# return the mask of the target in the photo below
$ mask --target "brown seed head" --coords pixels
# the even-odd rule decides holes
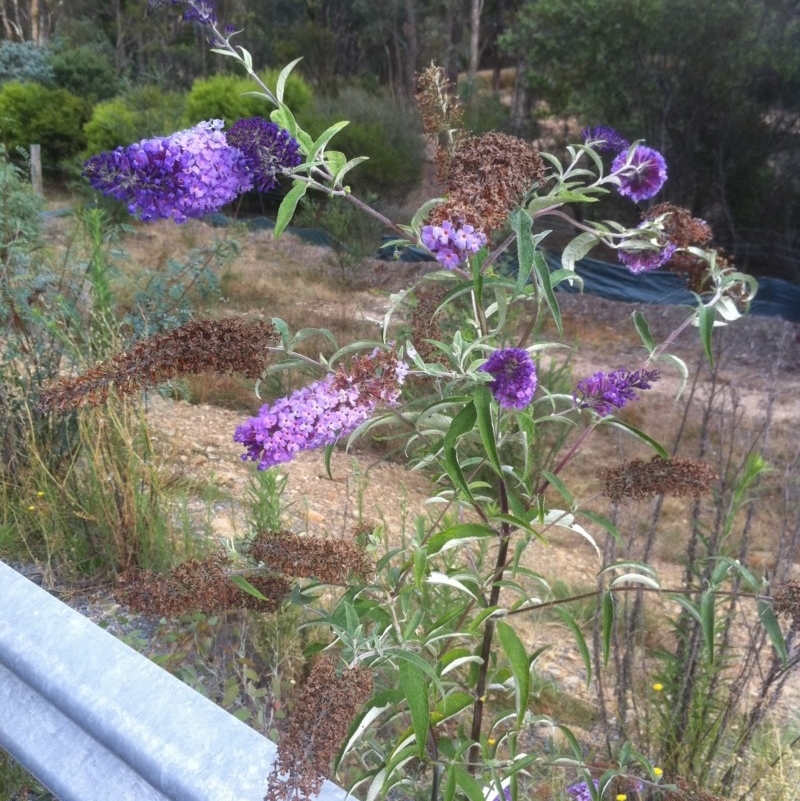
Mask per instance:
[[[439,224],[446,219],[469,224],[487,234],[504,226],[508,213],[518,206],[526,194],[536,185],[542,185],[545,180],[545,165],[537,151],[524,140],[504,133],[491,132],[478,136],[470,136],[456,143],[452,156],[442,180],[447,195],[445,203],[435,208],[430,216],[430,224]]]
[[[337,676],[333,658],[323,658],[316,663],[291,715],[290,723],[278,746],[278,755],[269,777],[265,801],[285,801],[289,799],[307,799],[318,794],[332,761],[343,743],[351,722],[360,708],[369,698],[374,683],[369,669],[359,666],[345,670]]]
[[[262,532],[257,535],[248,547],[248,554],[255,560],[265,565],[268,570],[293,577],[312,578],[326,584],[345,585],[352,573],[366,580],[373,572],[373,567],[369,559],[360,547],[352,541],[312,536],[300,536],[287,532]]]
[[[650,495],[667,494],[678,496],[698,496],[719,478],[708,463],[696,460],[673,458],[665,459],[657,455],[648,462],[638,459],[627,462],[617,467],[601,471],[600,475],[605,485],[604,493],[617,503],[623,498],[641,499]]]
[[[796,579],[791,579],[775,588],[773,595],[775,613],[780,616],[784,616],[791,619],[791,629],[796,632],[800,631],[800,582]]]
[[[252,322],[233,318],[222,320],[193,320],[178,328],[139,341],[128,350],[92,368],[80,376],[61,378],[44,389],[37,409],[39,413],[72,410],[86,405],[97,406],[105,402],[112,388],[121,396],[132,394],[149,385],[157,385],[175,377],[211,371],[218,373],[238,373],[254,380],[261,376],[267,355],[267,346],[277,340],[277,332],[271,322],[261,321]]]
[[[157,574],[150,571],[134,569],[122,576],[115,591],[117,600],[144,614],[174,617],[196,610],[207,614],[232,609],[244,608],[267,612],[275,611],[283,600],[291,591],[291,583],[284,577],[260,574],[247,579],[268,601],[263,601],[244,591],[232,583],[228,570],[231,561],[221,553],[202,560],[187,560],[168,574]]]

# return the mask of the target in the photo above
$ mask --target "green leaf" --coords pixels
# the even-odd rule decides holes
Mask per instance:
[[[408,661],[402,661],[398,664],[399,676],[399,684],[410,710],[416,742],[417,757],[424,761],[429,728],[428,682],[426,676],[418,666]]]
[[[486,801],[483,788],[463,767],[455,766],[454,773],[457,786],[465,793],[469,801]]]
[[[568,610],[561,606],[555,606],[554,610],[571,631],[584,663],[587,676],[586,682],[589,687],[591,680],[591,656],[584,636],[573,616]]]
[[[516,290],[517,294],[521,293],[530,276],[533,266],[535,249],[532,231],[533,220],[527,212],[521,209],[516,209],[509,217],[509,222],[512,229],[516,233],[517,243],[518,269],[516,284]]]
[[[261,592],[242,576],[230,576],[230,580],[240,589],[262,601],[270,602],[270,599],[264,596]]]
[[[474,402],[470,402],[454,417],[445,436],[443,444],[445,463],[445,468],[455,487],[462,491],[469,500],[474,501],[473,497],[458,460],[456,445],[459,438],[473,429],[477,418],[477,413]]]
[[[641,430],[630,424],[614,418],[605,418],[600,421],[600,424],[609,425],[623,430],[637,438],[644,443],[648,445],[660,456],[665,459],[671,458],[668,451],[659,443]]]
[[[276,240],[289,224],[293,216],[299,201],[306,193],[308,186],[305,182],[295,181],[293,187],[287,194],[282,201],[278,211],[274,232]]]
[[[518,727],[523,725],[528,706],[530,686],[530,665],[527,653],[524,645],[514,629],[507,623],[499,620],[496,629],[503,651],[508,659],[510,664],[516,687],[515,698]]]
[[[302,57],[295,59],[285,66],[280,72],[276,84],[276,97],[279,103],[283,104],[283,101],[285,86],[290,74],[294,68],[302,59]]]
[[[788,666],[788,654],[784,637],[781,629],[772,603],[764,600],[758,599],[757,606],[759,618],[766,631],[769,638],[773,646],[780,657],[784,666]]]
[[[559,334],[563,334],[561,313],[553,288],[552,277],[549,265],[544,255],[541,251],[536,251],[534,255],[534,266],[537,278],[537,282],[544,295],[547,304],[557,328]]]
[[[712,334],[714,326],[715,314],[714,309],[703,305],[702,300],[699,296],[696,296],[698,300],[697,317],[697,322],[700,336],[706,357],[710,366],[714,364],[712,345]]]
[[[494,537],[496,533],[493,529],[485,525],[476,523],[465,523],[452,526],[431,536],[426,543],[426,549],[429,555],[432,556],[442,551],[461,544],[487,538]]]
[[[324,150],[329,141],[341,130],[349,124],[349,121],[340,121],[331,126],[324,131],[316,141],[309,156],[309,160],[313,162]]]
[[[474,396],[478,430],[480,434],[483,447],[490,464],[497,474],[502,477],[503,473],[498,454],[495,434],[492,423],[491,406],[492,394],[488,387],[481,386],[476,389]]]
[[[575,263],[587,255],[592,248],[596,245],[599,240],[598,236],[591,232],[584,232],[575,237],[563,250],[561,259],[563,268],[574,272],[575,268]]]
[[[715,638],[715,593],[713,589],[708,589],[702,593],[700,600],[700,611],[704,638],[710,664],[714,664],[715,650],[714,644]]]
[[[638,310],[633,313],[633,319],[634,325],[645,347],[650,354],[655,348],[655,342],[646,319],[642,313]]]
[[[610,648],[611,636],[613,629],[615,614],[615,601],[611,592],[606,591],[603,595],[602,602],[603,645],[603,650],[604,666],[607,666],[610,654]]]
[[[367,160],[370,157],[360,156],[349,160],[335,171],[333,183],[336,185],[341,184],[343,178],[349,171],[359,164]],[[336,152],[334,151],[329,151],[329,154]]]

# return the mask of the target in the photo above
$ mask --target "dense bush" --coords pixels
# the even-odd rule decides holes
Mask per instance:
[[[144,86],[132,90],[121,96],[98,104],[94,107],[91,118],[84,127],[87,156],[135,142],[144,138],[169,134],[179,127],[183,101],[180,95],[167,92],[156,86]]]
[[[37,83],[26,83],[12,82],[0,87],[0,141],[9,150],[20,147],[26,149],[32,144],[41,144],[43,161],[50,165],[62,163],[79,152],[84,144],[83,126],[88,118],[89,109],[85,101],[63,89],[52,89]]]
[[[0,84],[13,81],[20,82],[35,82],[43,84],[49,84],[53,82],[54,78],[53,70],[48,57],[48,51],[28,41],[24,42],[7,41],[0,41]]]
[[[336,136],[334,147],[349,156],[366,155],[368,160],[357,166],[348,176],[348,183],[361,192],[370,192],[386,198],[402,196],[420,181],[424,154],[421,126],[415,113],[395,103],[387,95],[371,93],[356,87],[350,87],[338,93],[336,97],[318,99],[314,111],[297,115],[315,136],[340,119],[349,120],[349,124]]]
[[[120,88],[120,81],[110,54],[95,45],[84,44],[77,47],[60,47],[53,52],[50,60],[52,68],[53,79],[57,87],[65,89],[91,103],[110,98],[116,95]]]
[[[253,95],[254,87],[249,79],[228,75],[217,75],[213,77],[195,80],[187,97],[183,120],[186,125],[193,125],[203,120],[214,119],[223,119],[227,127],[239,119],[257,116],[268,117],[272,109],[267,100]],[[310,87],[299,75],[292,75],[285,86],[285,101],[293,108],[303,110],[311,105],[313,97]],[[260,76],[266,85],[273,91],[277,82],[278,70],[268,70]]]

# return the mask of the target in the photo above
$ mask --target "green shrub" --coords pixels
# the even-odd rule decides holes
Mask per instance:
[[[0,42],[0,84],[8,82],[37,82],[43,84],[51,84],[54,78],[53,70],[48,57],[48,51],[44,48],[36,46],[33,42],[15,42],[6,40]]]
[[[80,152],[84,144],[83,127],[88,118],[89,110],[85,101],[63,89],[52,89],[37,83],[25,84],[14,82],[0,86],[0,141],[7,149],[22,148],[26,150],[32,144],[41,144],[43,159],[46,163],[59,164]]]
[[[249,79],[228,75],[217,75],[210,78],[199,79],[194,82],[187,97],[183,121],[187,125],[193,125],[203,120],[216,119],[224,119],[227,128],[239,119],[257,116],[269,118],[272,108],[271,104],[264,99],[250,94],[257,89]],[[297,113],[310,108],[313,102],[313,94],[309,85],[299,75],[291,74],[286,82],[284,92],[284,101]],[[266,70],[259,76],[273,92],[277,84],[279,70]]]
[[[199,79],[194,82],[187,97],[183,119],[185,125],[193,125],[203,120],[216,119],[223,119],[227,128],[239,119],[257,116],[268,117],[271,109],[265,100],[244,93],[253,91],[253,84],[248,79],[227,75],[217,75],[210,78]]]
[[[57,87],[65,89],[91,103],[95,103],[115,96],[120,88],[120,81],[110,54],[106,52],[97,45],[84,44],[76,47],[68,47],[59,48],[52,54],[50,62],[52,67],[53,79]]]
[[[424,147],[420,122],[415,113],[394,103],[388,95],[377,95],[355,86],[339,92],[337,96],[318,100],[313,111],[297,116],[303,125],[315,136],[337,120],[349,120],[349,124],[334,138],[331,148],[342,151],[350,158],[356,155],[366,155],[369,160],[357,166],[348,176],[348,183],[361,193],[374,193],[383,198],[396,198],[403,195],[420,181],[423,163]]]
[[[182,100],[178,94],[165,92],[157,86],[144,86],[135,89],[120,97],[96,104],[91,118],[84,127],[86,143],[85,153],[89,155],[127,145],[148,137],[166,135],[178,129],[181,123]]]

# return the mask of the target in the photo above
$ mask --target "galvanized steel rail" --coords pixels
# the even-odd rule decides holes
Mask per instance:
[[[0,745],[62,801],[262,801],[266,788],[266,777],[275,758],[275,746],[271,742],[0,561]],[[320,801],[345,801],[346,792],[327,781],[320,794]]]

